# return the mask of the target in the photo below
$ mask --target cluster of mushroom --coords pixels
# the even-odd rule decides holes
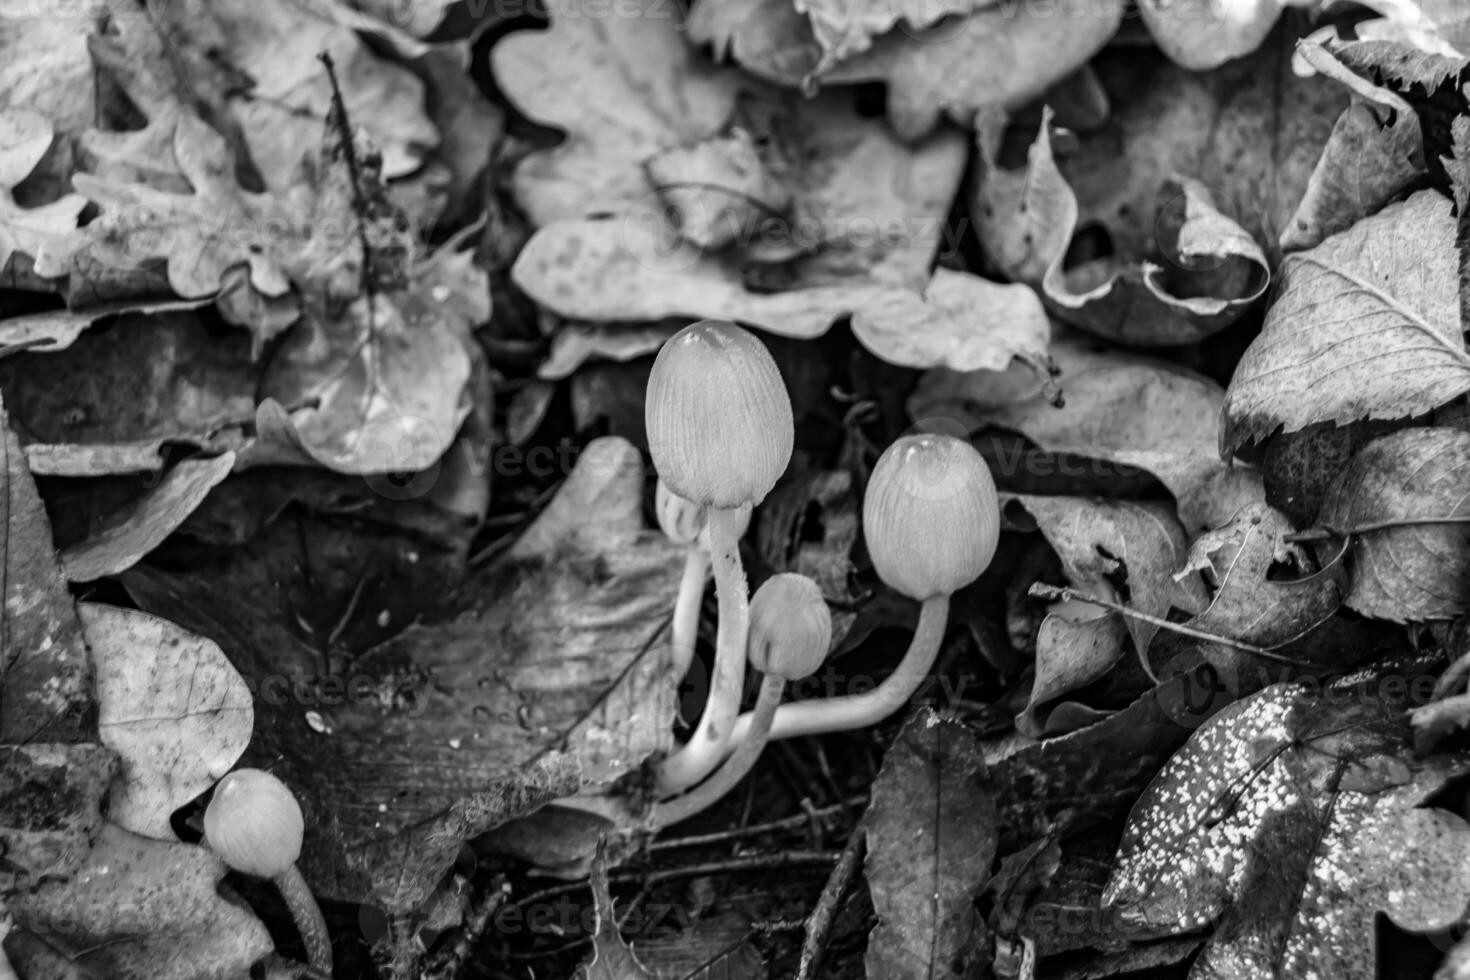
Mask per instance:
[[[883,453],[871,474],[863,504],[863,531],[874,568],[886,585],[922,603],[918,626],[902,662],[882,684],[861,694],[781,704],[785,683],[816,672],[831,646],[831,616],[816,584],[802,575],[774,575],[750,598],[738,547],[754,506],[760,504],[788,466],[795,438],[792,406],[773,358],[757,337],[731,323],[705,320],[682,329],[661,348],[650,377],[645,408],[650,451],[660,478],[656,506],[664,533],[690,549],[673,621],[673,669],[680,680],[690,664],[707,569],[713,567],[718,613],[714,669],[703,714],[688,743],[659,764],[657,822],[666,826],[693,815],[719,799],[745,776],[769,740],[859,728],[882,720],[905,704],[931,671],[944,635],[950,595],[977,578],[992,560],[998,539],[999,517],[994,482],[981,456],[969,443],[947,435],[903,436]],[[763,676],[753,711],[738,713],[747,662]]]

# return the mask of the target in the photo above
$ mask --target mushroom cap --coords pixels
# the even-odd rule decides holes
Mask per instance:
[[[275,878],[289,869],[299,859],[304,835],[304,819],[298,802],[287,786],[275,776],[260,769],[247,768],[230,772],[218,784],[204,815],[205,841],[231,869],[262,878]]]
[[[986,463],[970,443],[947,435],[927,434],[901,437],[884,451],[871,474],[863,504],[863,527],[868,550],[880,579],[897,591],[918,601],[952,593],[977,578],[992,561],[998,541],[1000,517],[995,484]]]
[[[831,645],[832,627],[830,612],[817,584],[807,576],[793,573],[780,573],[769,578],[757,589],[750,602],[750,628],[747,655],[752,666],[759,671],[792,680],[808,676],[821,666]]]
[[[751,333],[727,321],[704,320],[681,329],[662,346],[651,372],[646,393],[645,418],[651,456],[659,474],[671,490],[694,503],[729,508],[762,502],[788,465],[794,444],[794,423],[790,400],[776,364],[765,346]]]

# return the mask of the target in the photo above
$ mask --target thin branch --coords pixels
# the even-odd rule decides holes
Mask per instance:
[[[730,830],[700,835],[675,838],[657,841],[648,846],[648,851],[654,851],[681,848],[709,846],[785,830],[796,830],[809,826],[813,819],[822,819],[865,806],[867,802],[867,795],[859,795],[830,806],[807,813],[800,814],[765,823],[735,828]]]
[[[1038,582],[1031,586],[1028,595],[1050,601],[1064,601],[1073,600],[1103,607],[1120,614],[1197,640],[1225,645],[1260,658],[1299,668],[1311,668],[1311,664],[1235,639],[1206,632],[1150,615],[1116,602],[1095,597],[1087,593],[1065,587],[1058,587]]]
[[[809,919],[801,952],[796,980],[811,980],[815,977],[826,949],[827,941],[841,901],[858,869],[866,850],[866,813],[853,830],[837,862]]]

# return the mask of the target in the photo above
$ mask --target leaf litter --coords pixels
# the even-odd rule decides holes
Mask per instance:
[[[272,904],[199,845],[199,812],[213,784],[237,764],[271,769],[301,801],[304,874],[327,906],[341,976],[675,976],[938,976],[1371,977],[1376,963],[1439,962],[1464,926],[1470,854],[1463,814],[1467,558],[1463,232],[1470,140],[1464,19],[1441,3],[1372,3],[1357,13],[1299,3],[1084,4],[1043,11],[1015,0],[890,5],[834,0],[554,5],[543,18],[471,4],[99,3],[45,18],[0,6],[0,366],[7,492],[0,677],[0,975],[298,976]],[[1001,487],[1003,535],[991,569],[951,598],[951,623],[915,708],[874,727],[770,745],[750,777],[689,826],[659,827],[651,770],[702,710],[720,611],[694,582],[694,660],[680,677],[670,631],[686,550],[655,529],[642,409],[650,356],[689,320],[725,317],[766,335],[795,408],[793,465],[754,515],[743,552],[752,587],[778,571],[810,575],[832,610],[829,660],[785,692],[795,702],[859,693],[892,671],[916,619],[874,571],[861,502],[875,457],[902,434],[940,433],[974,443]],[[551,927],[515,925],[565,899]]]

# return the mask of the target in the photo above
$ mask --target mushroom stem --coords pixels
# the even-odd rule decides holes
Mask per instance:
[[[272,880],[283,898],[302,939],[312,971],[324,978],[332,977],[333,961],[332,949],[324,918],[316,901],[297,866],[293,865]]]
[[[877,687],[870,691],[833,698],[802,701],[783,705],[776,711],[767,740],[774,740],[853,729],[870,725],[882,720],[904,705],[928,676],[936,660],[946,627],[950,596],[946,594],[923,600],[916,629],[906,653],[896,670]],[[747,737],[756,730],[754,712],[743,715],[737,720],[730,743],[742,747]]]
[[[653,819],[656,826],[667,827],[695,816],[728,794],[752,769],[764,748],[785,687],[785,678],[775,674],[765,674],[763,678],[755,707],[751,713],[747,733],[734,751],[714,773],[688,793],[659,803],[654,808]]]
[[[672,655],[670,663],[670,675],[676,682],[683,679],[687,673],[696,649],[699,615],[710,564],[709,555],[695,543],[687,549],[685,564],[673,614],[671,630]]]
[[[661,764],[658,773],[658,789],[661,794],[672,795],[698,783],[710,773],[723,757],[737,716],[744,680],[749,622],[749,600],[747,583],[740,557],[738,530],[743,519],[739,508],[722,508],[711,506],[708,517],[708,530],[718,606],[718,619],[715,662],[709,693],[699,726],[686,744]]]

